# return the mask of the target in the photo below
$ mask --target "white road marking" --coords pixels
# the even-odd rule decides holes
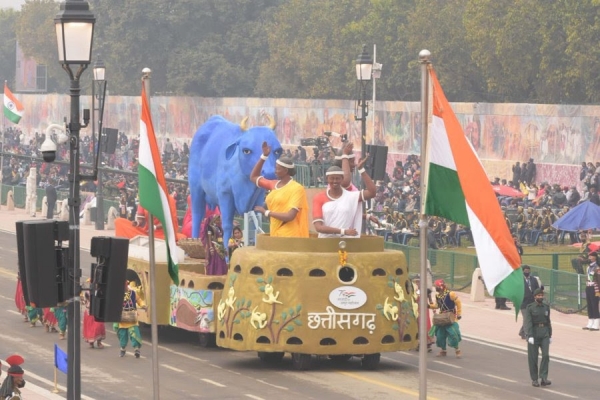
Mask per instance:
[[[162,364],[161,366],[174,371],[177,372],[181,373],[185,372],[185,371],[172,366],[166,364]]]
[[[574,396],[564,393],[549,389],[545,388],[544,387],[544,392],[549,392],[566,397],[571,398],[579,398],[576,396]]]
[[[435,363],[451,367],[459,369],[462,369],[462,367],[460,366],[436,360],[436,361],[433,362]]]
[[[0,295],[0,298],[6,300],[14,300],[11,298],[6,296]]]
[[[262,380],[258,379],[256,379],[257,382],[262,383],[269,386],[283,390],[289,390],[288,388],[272,384]]]
[[[207,379],[200,379],[203,381],[210,384],[214,385],[218,387],[225,387],[227,386],[220,383]]]
[[[517,381],[505,378],[495,375],[490,374],[486,374],[486,376],[500,380],[512,383],[517,383]]]
[[[162,350],[166,351],[172,354],[190,359],[196,361],[203,362],[207,362],[208,360],[197,357],[192,356],[188,354],[175,351],[167,347],[159,345],[158,348]],[[145,344],[150,347],[152,346],[151,342],[145,341],[145,340],[141,343]],[[106,332],[111,334],[116,335],[116,332],[106,330],[108,331]]]
[[[245,396],[251,398],[251,399],[260,400],[264,400],[263,398],[249,394],[245,394]]]
[[[494,348],[513,352],[526,355],[528,351],[513,348],[508,346],[498,345],[491,343],[487,342],[484,340],[479,340],[473,337],[465,339],[463,336],[463,340],[470,341],[478,344],[483,345]],[[567,360],[552,358],[552,363],[560,363],[566,365],[587,369],[593,371],[600,372],[600,368],[594,367],[590,365],[583,363],[572,362]]]
[[[5,310],[8,312],[12,314],[21,315],[23,315],[19,312],[14,310]]]

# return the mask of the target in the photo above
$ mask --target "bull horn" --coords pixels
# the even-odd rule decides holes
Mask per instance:
[[[242,131],[247,131],[248,129],[248,121],[249,117],[247,116],[245,117],[244,117],[240,124],[240,127]]]
[[[272,116],[270,114],[266,114],[267,119],[269,120],[269,124],[268,126],[271,130],[275,130],[276,126],[276,122]]]

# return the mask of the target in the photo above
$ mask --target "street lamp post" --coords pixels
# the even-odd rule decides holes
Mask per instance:
[[[366,154],[366,124],[368,113],[368,108],[366,94],[366,88],[372,77],[372,73],[373,61],[370,54],[367,51],[366,45],[364,45],[361,53],[356,60],[356,74],[358,82],[360,86],[360,91],[355,116],[355,120],[361,120],[361,158],[364,158]],[[358,108],[360,108],[360,117],[357,116],[358,112]]]
[[[80,347],[80,331],[81,327],[80,302],[79,295],[81,290],[80,281],[81,274],[80,261],[80,251],[79,210],[80,206],[79,139],[80,129],[88,125],[89,113],[84,113],[84,126],[80,122],[80,77],[91,61],[92,47],[95,18],[93,14],[89,9],[89,4],[83,0],[67,0],[60,4],[60,10],[55,18],[55,24],[58,48],[58,59],[70,79],[70,121],[68,125],[69,130],[70,152],[69,195],[68,201],[69,207],[69,275],[73,280],[73,297],[67,306],[68,326],[68,368],[67,399],[72,400],[79,400],[81,396]],[[79,65],[75,73],[71,69],[70,65]]]
[[[98,113],[98,121],[97,125],[98,131],[98,139],[96,157],[97,182],[96,193],[96,211],[95,230],[104,230],[104,214],[103,191],[103,177],[101,169],[102,150],[103,140],[102,130],[103,124],[103,116],[107,81],[105,75],[106,70],[104,62],[100,59],[97,59],[93,67],[93,74],[94,76],[92,90],[92,108],[93,112],[92,117],[92,121],[95,121],[96,110]],[[94,104],[98,100],[98,109]],[[96,124],[93,122],[93,129],[96,129]]]
[[[356,60],[356,74],[360,89],[359,100],[358,98],[355,115],[355,120],[361,120],[361,158],[366,157],[366,125],[368,112],[368,108],[366,94],[366,87],[372,76],[373,61],[370,55],[367,51],[366,45],[364,45],[361,53]],[[362,204],[363,218],[366,214],[366,205],[364,201]],[[362,233],[366,232],[367,221],[362,224]],[[360,109],[360,118],[357,116],[359,107]],[[362,183],[363,190],[365,187],[363,181]]]

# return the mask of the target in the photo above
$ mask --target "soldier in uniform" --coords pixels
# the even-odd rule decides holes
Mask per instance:
[[[545,208],[543,211],[542,224],[541,228],[542,232],[542,235],[547,235],[543,238],[550,238],[551,234],[555,234],[555,228],[551,225],[555,222],[556,218],[555,214],[552,211],[550,207]],[[558,236],[554,235],[554,240],[555,242]],[[544,239],[547,240],[549,239]]]
[[[25,386],[24,371],[21,366],[24,362],[24,358],[16,354],[7,358],[7,361],[10,366],[7,371],[8,374],[0,387],[0,400],[17,400],[22,399],[20,389]]]
[[[508,228],[511,233],[515,233],[514,232],[512,228],[512,224],[509,217],[507,216],[506,209],[504,208],[502,208],[503,217],[506,223]]]
[[[524,209],[522,206],[518,206],[517,209],[517,215],[515,221],[515,229],[516,227],[515,233],[519,238],[522,242],[523,238],[522,235],[521,235],[526,226],[526,221],[527,221],[526,217],[524,213]]]
[[[539,214],[538,210],[534,209],[533,214],[531,221],[531,226],[529,244],[536,246],[538,243],[539,238],[542,231],[541,231],[543,219],[542,215]]]
[[[527,207],[527,213],[524,217],[525,221],[521,229],[520,230],[520,234],[519,238],[521,243],[529,243],[535,214],[533,207]]]
[[[540,386],[538,379],[541,378],[541,387],[548,386],[552,383],[548,379],[549,355],[549,346],[552,340],[552,328],[550,318],[550,305],[543,303],[544,295],[543,289],[539,288],[534,291],[535,302],[528,305],[525,311],[525,333],[528,339],[528,361],[530,374],[532,381],[532,386],[536,387]],[[538,354],[541,347],[541,362],[538,371]]]

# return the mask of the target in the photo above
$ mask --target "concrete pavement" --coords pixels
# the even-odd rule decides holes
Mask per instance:
[[[520,350],[526,350],[526,342],[520,338],[518,334],[522,321],[521,314],[516,322],[514,309],[509,311],[495,310],[495,302],[493,298],[487,298],[481,302],[471,302],[469,293],[459,293],[463,307],[463,317],[460,322],[461,329],[464,339],[481,341],[493,346],[507,347]],[[597,367],[600,363],[600,355],[596,352],[590,352],[590,343],[600,340],[600,332],[587,331],[581,328],[587,324],[587,317],[580,314],[563,314],[553,309],[551,316],[553,331],[553,341],[550,348],[551,359],[559,359],[574,363]],[[3,205],[0,211],[0,231],[15,232],[15,225],[16,221],[35,219],[25,214],[23,209],[8,210]],[[51,392],[51,388],[43,388],[32,384],[28,381],[23,397],[29,400],[53,399],[64,398]],[[97,231],[93,225],[80,225],[80,242],[83,249],[89,249],[92,236],[114,236],[114,230]],[[463,358],[468,359],[468,354],[463,353]],[[43,220],[39,213],[36,219]]]

